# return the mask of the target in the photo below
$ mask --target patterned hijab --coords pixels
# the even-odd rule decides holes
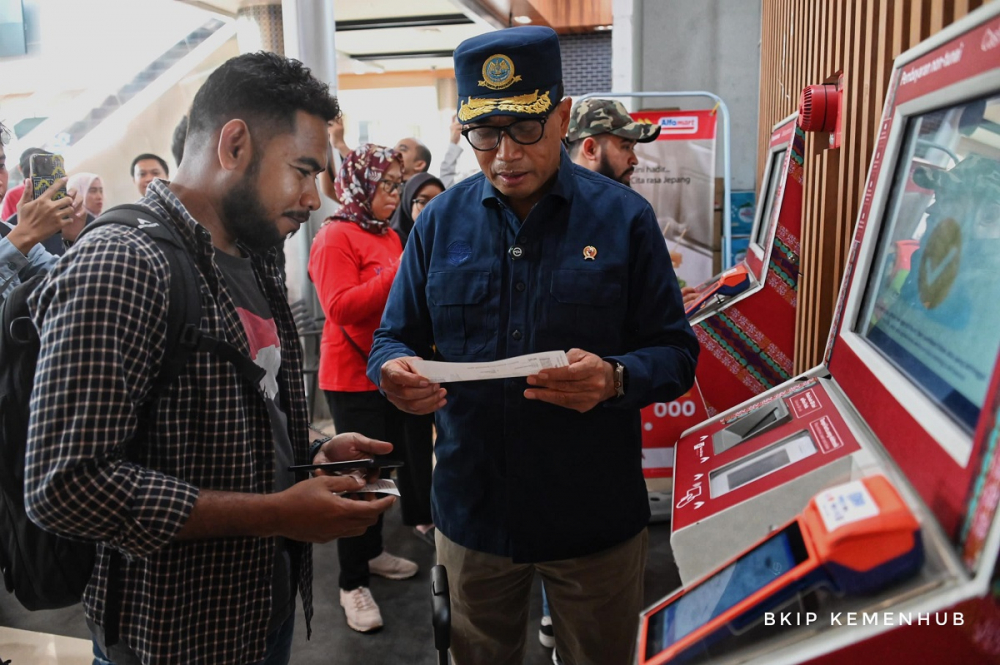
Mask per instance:
[[[345,159],[334,182],[335,192],[343,207],[333,215],[333,220],[355,223],[373,234],[386,234],[390,229],[388,220],[374,220],[371,205],[378,188],[378,184],[394,161],[402,166],[402,156],[391,148],[370,144],[363,144],[351,152]]]

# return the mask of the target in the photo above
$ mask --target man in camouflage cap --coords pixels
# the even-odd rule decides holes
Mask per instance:
[[[638,160],[634,151],[635,144],[654,141],[660,134],[660,126],[633,120],[619,101],[591,98],[578,101],[573,108],[566,141],[570,156],[575,163],[628,186]]]

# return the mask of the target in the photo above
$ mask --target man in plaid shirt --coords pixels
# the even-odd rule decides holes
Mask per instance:
[[[260,52],[223,63],[207,80],[192,104],[183,165],[172,182],[153,181],[141,203],[175,226],[198,266],[202,305],[201,331],[232,343],[267,372],[256,387],[213,354],[195,353],[177,380],[163,392],[148,423],[140,422],[139,410],[164,359],[170,275],[167,256],[143,230],[117,225],[100,227],[73,246],[32,297],[31,305],[41,338],[28,441],[25,488],[29,517],[50,531],[98,542],[98,562],[83,599],[94,641],[97,663],[288,663],[297,588],[308,625],[311,617],[311,543],[362,534],[394,500],[358,501],[337,494],[358,490],[363,481],[347,476],[293,477],[288,464],[358,458],[391,451],[391,445],[346,433],[310,450],[299,347],[282,277],[275,264],[276,245],[304,224],[320,202],[314,178],[327,166],[327,123],[340,115],[337,101],[299,62]],[[124,456],[124,443],[141,435],[141,463]],[[122,596],[117,626],[107,598],[116,585]],[[108,571],[113,549],[123,554],[119,571]]]

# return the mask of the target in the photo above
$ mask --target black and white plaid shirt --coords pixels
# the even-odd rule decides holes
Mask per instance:
[[[244,538],[175,542],[175,537],[189,515],[201,489],[262,494],[273,488],[274,444],[267,408],[261,395],[229,365],[206,353],[197,353],[159,401],[140,465],[123,460],[122,444],[137,430],[137,406],[147,395],[164,356],[170,275],[166,256],[143,231],[111,224],[88,234],[68,252],[33,295],[30,303],[42,341],[32,398],[25,481],[30,517],[53,532],[99,541],[97,567],[83,598],[87,616],[104,627],[110,546],[125,553],[120,636],[147,663],[245,664],[262,659],[270,608],[274,539]],[[228,340],[248,354],[248,344],[241,321],[214,260],[210,233],[196,222],[163,181],[153,181],[143,202],[174,222],[199,265],[203,308],[201,330]],[[307,421],[299,344],[283,281],[273,261],[254,258],[255,275],[272,309],[283,352],[279,383],[297,462],[308,458]],[[312,614],[311,547],[293,542],[299,589],[308,625]]]

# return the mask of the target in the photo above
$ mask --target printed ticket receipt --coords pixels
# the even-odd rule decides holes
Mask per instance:
[[[495,361],[474,363],[459,363],[419,360],[415,360],[411,363],[415,371],[433,383],[439,383],[524,377],[539,373],[542,370],[568,366],[569,362],[566,353],[560,350],[524,355]]]
[[[388,494],[397,496],[401,496],[399,491],[395,483],[392,479],[384,478],[379,478],[373,482],[367,483],[359,489],[352,490],[348,492],[338,492],[339,495],[348,494],[375,493]],[[355,470],[343,475],[349,475],[364,481],[366,470]]]

